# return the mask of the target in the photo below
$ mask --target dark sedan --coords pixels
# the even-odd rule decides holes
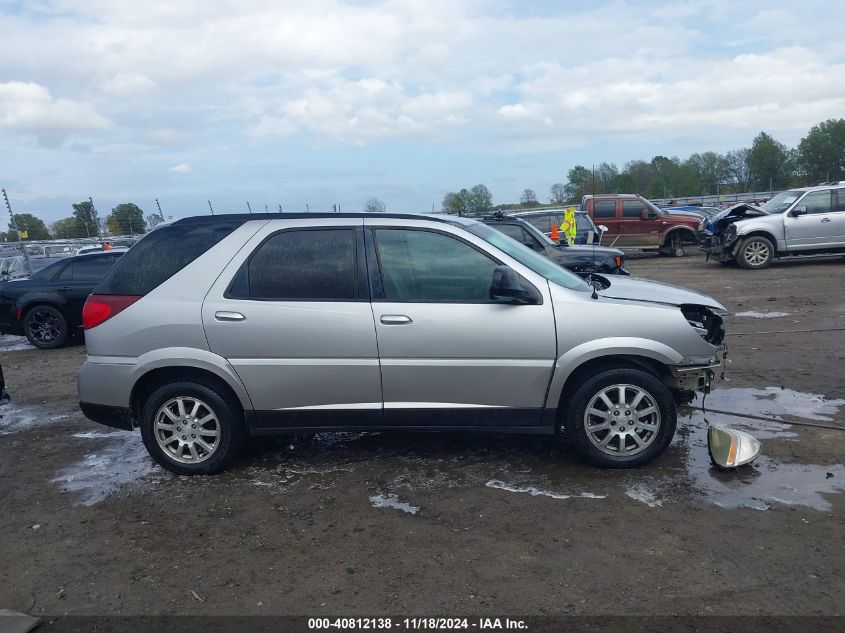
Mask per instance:
[[[71,334],[80,329],[82,324],[81,315],[84,303],[99,281],[118,259],[122,256],[124,252],[105,252],[64,258],[37,272],[30,278],[5,281],[0,283],[0,333],[26,336],[30,343],[42,349],[52,349],[62,346]]]
[[[498,215],[480,218],[486,224],[534,250],[563,267],[582,276],[586,276],[590,273],[617,274],[628,275],[624,267],[624,254],[621,250],[595,245],[579,245],[569,246],[556,244],[535,226],[520,218]]]

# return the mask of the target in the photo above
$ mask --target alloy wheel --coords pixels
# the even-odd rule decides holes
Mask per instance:
[[[222,436],[220,423],[214,411],[203,401],[193,397],[184,396],[171,399],[164,403],[156,413],[154,421],[154,431],[156,442],[168,457],[180,463],[193,464],[204,462],[214,454],[220,445]]]
[[[753,241],[747,245],[744,251],[744,256],[747,263],[752,266],[758,266],[764,264],[769,258],[769,246],[760,241]]]
[[[634,455],[647,449],[657,438],[661,423],[661,414],[655,398],[643,388],[628,384],[615,384],[602,389],[591,398],[585,410],[583,424],[589,441],[602,452],[616,456],[625,456]]]
[[[52,309],[42,308],[32,312],[27,321],[26,325],[27,331],[34,342],[49,345],[59,339],[62,333],[62,325],[59,318]]]

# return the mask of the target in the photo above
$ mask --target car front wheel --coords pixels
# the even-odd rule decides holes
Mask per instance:
[[[742,243],[737,254],[737,262],[743,269],[762,269],[768,267],[774,258],[775,250],[773,243],[767,238],[760,236],[752,236],[745,239]]]
[[[674,436],[677,422],[676,406],[670,390],[656,376],[638,369],[621,368],[603,371],[585,380],[576,390],[565,409],[563,423],[566,436],[573,441],[582,456],[597,466],[612,468],[630,468],[647,464],[662,454]]]
[[[192,381],[169,383],[156,390],[143,405],[141,416],[141,432],[144,443],[151,456],[166,469],[174,473],[187,475],[210,474],[221,471],[235,460],[241,453],[246,439],[244,421],[237,405],[219,394],[212,386]]]

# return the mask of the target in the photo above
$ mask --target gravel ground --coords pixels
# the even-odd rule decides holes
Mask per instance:
[[[692,287],[719,298],[729,309],[729,375],[706,400],[707,408],[768,418],[763,420],[685,410],[675,442],[659,461],[638,471],[601,471],[580,463],[564,443],[550,438],[452,434],[328,434],[255,441],[246,460],[221,476],[198,478],[171,476],[148,460],[137,434],[115,431],[86,421],[76,410],[75,372],[85,356],[82,345],[41,353],[10,337],[0,338],[0,358],[13,400],[0,414],[0,606],[34,614],[572,614],[842,614],[845,591],[843,431],[803,426],[803,422],[845,427],[845,259],[783,263],[757,273],[686,257],[631,260],[632,274]],[[755,465],[731,474],[712,471],[706,454],[705,419],[747,428],[764,441],[764,454]]]

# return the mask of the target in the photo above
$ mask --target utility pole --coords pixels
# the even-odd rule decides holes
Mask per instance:
[[[159,218],[160,216],[162,223],[164,220],[164,218],[158,198],[155,198],[155,202],[159,213]]]
[[[32,277],[33,271],[29,255],[24,244],[22,242],[20,236],[20,232],[17,226],[17,223],[14,217],[8,196],[5,189],[3,187],[2,192],[10,217],[10,224],[15,231],[25,259],[30,276]]]
[[[308,203],[306,203],[306,212],[310,213],[310,209]]]
[[[251,207],[249,201],[246,202],[249,212],[249,214],[252,214]]]
[[[268,205],[266,203],[265,205],[265,213],[269,213],[268,209]]]
[[[214,213],[212,205],[209,199],[208,201],[208,205],[211,212],[211,215],[214,215]]]
[[[595,169],[595,165],[592,165],[592,194],[595,195],[596,193],[596,188]]]

